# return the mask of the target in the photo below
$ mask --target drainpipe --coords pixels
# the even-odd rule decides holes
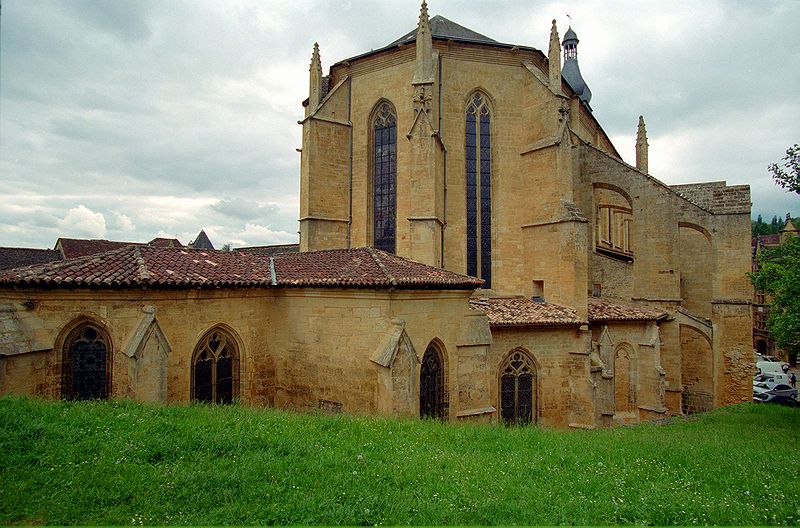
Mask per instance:
[[[447,224],[447,149],[444,149],[443,160],[444,165],[443,170],[444,185],[443,194],[443,222],[441,233],[441,268],[445,269],[445,231]],[[438,69],[439,84],[438,105],[438,131],[441,143],[444,145],[444,140],[442,132],[442,89],[443,85],[442,78],[442,58],[439,54]]]
[[[348,123],[350,128],[349,133],[349,206],[347,230],[347,246],[349,250],[352,246],[351,239],[351,230],[353,211],[353,125],[351,119],[351,102],[352,98],[351,85],[351,77],[348,76]]]

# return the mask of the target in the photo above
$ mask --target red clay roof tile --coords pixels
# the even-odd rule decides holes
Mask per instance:
[[[589,318],[590,322],[632,321],[641,321],[660,320],[668,315],[666,311],[636,305],[632,305],[613,300],[597,298],[589,298],[588,307]]]
[[[371,248],[326,251],[281,255],[272,257],[244,252],[235,252],[166,248],[143,245],[129,245],[109,252],[0,273],[0,285],[42,287],[107,287],[111,288],[138,287],[343,287],[463,289],[474,289],[483,284],[481,280],[424,265]]]
[[[471,300],[470,305],[486,312],[491,326],[542,326],[575,325],[585,324],[585,321],[581,321],[573,309],[550,303],[536,301],[523,297],[513,297],[511,298],[484,298]]]

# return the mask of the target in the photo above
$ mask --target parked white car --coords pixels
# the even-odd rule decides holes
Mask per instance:
[[[757,383],[763,383],[765,382],[775,384],[779,383],[790,384],[790,380],[788,375],[783,373],[763,373],[756,375],[753,379],[753,383],[754,387]]]

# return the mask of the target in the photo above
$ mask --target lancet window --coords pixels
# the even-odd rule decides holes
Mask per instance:
[[[393,253],[396,251],[396,183],[397,161],[396,151],[397,139],[396,113],[390,103],[382,102],[375,113],[373,121],[373,179],[372,183],[373,237],[373,246],[377,249]]]
[[[465,140],[466,182],[467,274],[481,278],[485,281],[484,287],[491,288],[492,217],[491,204],[491,115],[486,96],[477,91],[469,100],[466,111],[466,136]]]
[[[105,333],[93,324],[83,324],[71,332],[65,341],[62,358],[62,397],[66,399],[86,400],[93,399],[108,399],[111,388],[111,369],[110,342]]]
[[[526,354],[520,351],[512,351],[502,368],[500,378],[501,418],[505,424],[526,424],[536,420],[536,408],[535,404],[536,392],[536,372],[534,363]]]
[[[448,409],[445,382],[445,373],[442,355],[435,345],[430,344],[423,357],[420,376],[420,418],[446,418]]]
[[[229,333],[218,328],[207,333],[201,340],[196,348],[193,356],[192,375],[192,400],[211,403],[230,403],[238,396],[239,362],[239,356],[235,340]]]

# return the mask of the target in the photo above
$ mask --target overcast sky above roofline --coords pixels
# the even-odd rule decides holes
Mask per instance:
[[[296,242],[299,199],[300,102],[307,97],[309,61],[313,42],[319,42],[325,71],[335,62],[387,45],[416,26],[420,4],[415,0],[327,2],[307,1],[67,1],[7,0],[3,5],[0,27],[0,246],[52,247],[58,236],[136,241],[174,235],[187,244],[203,227],[216,247]],[[633,163],[637,116],[644,114],[648,129],[651,174],[667,184],[722,180],[752,186],[753,216],[800,216],[800,198],[773,185],[766,166],[780,160],[788,146],[800,141],[800,102],[793,92],[800,83],[800,1],[784,1],[562,2],[430,0],[429,11],[499,41],[546,50],[551,20],[556,18],[562,36],[571,20],[580,41],[578,53],[582,73],[593,94],[593,112],[627,163]]]

